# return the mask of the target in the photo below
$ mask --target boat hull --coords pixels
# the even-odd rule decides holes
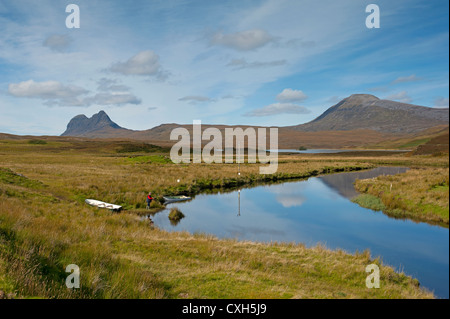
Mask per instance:
[[[86,203],[92,206],[94,206],[100,208],[105,208],[114,211],[118,211],[122,210],[122,206],[108,203],[102,201],[90,199],[86,199],[85,202]]]
[[[183,196],[163,196],[164,199],[166,204],[175,202],[186,201],[191,199],[191,197]]]

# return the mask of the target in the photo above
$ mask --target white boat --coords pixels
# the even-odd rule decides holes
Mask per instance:
[[[118,205],[107,203],[102,201],[91,199],[86,199],[85,202],[86,203],[92,206],[94,206],[100,208],[104,208],[109,209],[113,211],[120,211],[122,208],[123,207]]]
[[[163,196],[165,203],[170,203],[174,202],[190,200],[192,198],[187,196],[181,195],[183,196]]]

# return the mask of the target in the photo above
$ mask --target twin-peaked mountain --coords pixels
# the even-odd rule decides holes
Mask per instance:
[[[294,126],[284,127],[279,127],[279,148],[296,148],[300,146],[326,148],[354,147],[375,144],[381,141],[412,137],[448,131],[449,119],[449,109],[438,109],[386,100],[382,100],[372,95],[360,94],[355,94],[337,103],[311,122]],[[62,136],[71,136],[93,138],[122,138],[165,143],[170,143],[170,132],[177,127],[184,127],[191,130],[193,125],[164,124],[148,130],[136,131],[123,128],[111,120],[103,110],[89,118],[84,115],[78,115],[71,120]],[[202,125],[203,128],[216,127],[222,130],[227,127],[234,126],[216,125]]]
[[[70,136],[87,137],[91,137],[101,131],[110,129],[115,130],[121,130],[122,128],[111,120],[109,116],[103,111],[98,112],[100,113],[94,114],[90,119],[84,115],[78,115],[71,119],[67,126],[66,131],[60,136]]]

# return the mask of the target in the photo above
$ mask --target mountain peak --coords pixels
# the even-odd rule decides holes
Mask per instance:
[[[381,100],[379,98],[373,95],[367,94],[352,94],[352,95],[345,99],[348,102],[357,102],[364,103],[369,102]]]
[[[321,131],[345,131],[359,129],[371,130],[386,133],[408,133],[419,132],[434,126],[443,125],[448,125],[449,115],[449,109],[438,109],[415,105],[386,100],[382,100],[375,96],[368,94],[353,94],[331,107],[313,121],[305,124],[294,126],[293,128],[300,131],[308,131],[312,132]]]
[[[112,121],[105,111],[102,110],[90,118],[86,117],[84,114],[78,115],[71,119],[67,126],[66,131],[60,136],[84,136],[95,131],[101,130],[106,128],[110,128],[121,129],[121,127]]]
[[[100,111],[96,114],[93,115],[93,117],[96,116],[100,117],[104,117],[109,118],[109,117],[105,111],[102,110]]]

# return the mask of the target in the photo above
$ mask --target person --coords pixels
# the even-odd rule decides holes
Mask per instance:
[[[149,194],[147,196],[147,209],[150,209],[150,205],[153,199],[152,195],[151,197],[151,192],[149,192]]]

